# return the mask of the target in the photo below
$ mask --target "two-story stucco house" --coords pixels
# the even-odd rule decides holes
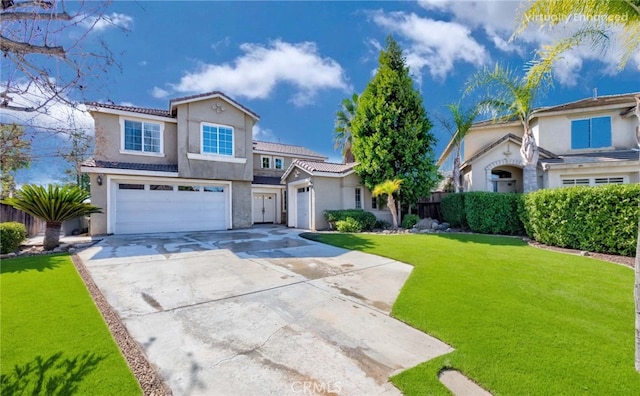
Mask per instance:
[[[295,159],[323,161],[328,158],[302,147],[275,143],[254,141],[252,130],[259,118],[257,114],[220,92],[171,99],[168,110],[142,108],[90,102],[87,106],[95,122],[95,157],[85,162],[80,170],[90,175],[92,203],[103,210],[103,214],[94,214],[91,218],[90,231],[92,235],[179,231],[220,230],[249,227],[255,223],[280,223],[286,220],[286,188],[281,182],[281,177]]]
[[[593,97],[561,105],[537,109],[533,114],[531,124],[534,136],[539,147],[538,176],[538,188],[553,188],[576,185],[598,185],[616,183],[640,183],[640,165],[636,129],[640,121],[635,115],[637,93],[627,94]],[[523,166],[519,151],[524,130],[519,122],[494,123],[489,120],[474,124],[462,143],[460,172],[463,191],[523,192]],[[455,146],[451,141],[437,162],[444,177],[452,177]]]

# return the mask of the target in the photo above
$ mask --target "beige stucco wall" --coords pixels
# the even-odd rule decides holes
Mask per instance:
[[[488,145],[493,143],[507,134],[511,133],[517,136],[522,136],[523,132],[522,128],[518,125],[506,124],[497,124],[476,128],[472,128],[464,140],[464,151],[462,161],[463,163]]]
[[[107,178],[103,175],[103,183],[100,187],[97,182],[98,174],[89,174],[90,180],[90,185],[91,201],[92,205],[102,208],[102,213],[93,213],[90,217],[89,231],[90,235],[102,235],[107,234],[107,220],[108,216],[107,201]]]
[[[254,120],[247,114],[220,98],[211,99],[181,104],[177,106],[178,132],[178,161],[180,177],[251,181],[253,176],[252,135]],[[247,159],[244,163],[226,162],[223,158],[219,160],[187,159],[187,153],[201,154],[201,126],[203,122],[229,126],[234,129],[234,159]],[[216,111],[216,106],[220,106],[225,110],[221,112]]]
[[[613,149],[628,149],[637,147],[635,140],[635,128],[636,122],[635,117],[623,118],[619,115],[622,109],[607,110],[584,112],[574,112],[567,114],[563,114],[540,117],[538,121],[540,131],[538,139],[538,145],[556,154],[569,154],[595,150],[591,148],[578,150],[571,150],[571,124],[572,120],[582,119],[607,116],[611,116],[612,147],[606,148],[602,148],[602,150]]]
[[[251,227],[252,223],[252,199],[253,201],[252,193],[251,182],[241,181],[233,181],[232,186],[232,226],[234,229]]]
[[[120,162],[160,164],[177,164],[177,130],[175,122],[144,118],[135,116],[123,116],[95,111],[90,114],[93,116],[95,125],[95,159],[100,160]],[[163,142],[164,148],[160,156],[152,155],[147,155],[140,153],[122,153],[123,145],[123,119],[138,121],[151,122],[161,124],[164,130],[163,135]]]
[[[277,177],[281,177],[291,164],[295,158],[286,156],[279,154],[261,154],[253,153],[253,169],[254,175],[261,176]],[[264,156],[271,157],[271,168],[262,168],[262,157]],[[275,158],[283,158],[283,169],[277,169],[273,168]]]

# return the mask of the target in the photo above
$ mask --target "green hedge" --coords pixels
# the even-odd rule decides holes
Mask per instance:
[[[4,254],[11,253],[16,251],[20,245],[22,241],[24,241],[27,235],[26,229],[24,224],[17,222],[5,222],[0,224],[0,254]]]
[[[595,252],[620,254],[630,256],[635,254],[637,240],[640,196],[640,184],[630,184],[628,185],[611,185],[599,187],[577,187],[548,190],[541,190],[525,195],[522,216],[529,237],[546,244]]]
[[[477,192],[471,192],[466,194],[464,201],[466,220],[470,229],[474,232],[490,234],[517,235],[524,235],[524,227],[520,219],[518,210],[521,194],[509,193]]]
[[[444,220],[449,223],[451,227],[458,228],[466,228],[467,226],[464,202],[465,196],[469,193],[457,193],[453,194],[450,194],[442,198],[441,203],[441,211]]]
[[[327,210],[323,213],[325,218],[332,228],[336,227],[339,221],[344,221],[348,219],[351,219],[357,223],[361,231],[365,231],[372,230],[376,224],[377,219],[374,214],[360,209],[349,209],[345,210]],[[350,221],[350,227],[353,222]]]

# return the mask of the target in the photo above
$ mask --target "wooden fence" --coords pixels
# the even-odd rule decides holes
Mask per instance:
[[[8,222],[13,221],[21,223],[25,225],[29,237],[44,233],[46,228],[46,223],[8,205],[0,204],[0,222]]]

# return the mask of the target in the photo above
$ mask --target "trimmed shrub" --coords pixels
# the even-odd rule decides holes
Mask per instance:
[[[0,254],[4,254],[11,253],[16,251],[20,245],[22,241],[24,241],[27,235],[26,229],[24,224],[17,222],[5,222],[0,224]]]
[[[413,214],[408,214],[403,217],[401,226],[404,228],[409,229],[413,227],[420,219],[419,215]]]
[[[347,233],[353,233],[362,232],[361,223],[352,217],[349,217],[344,220],[339,220],[335,223],[337,231]]]
[[[450,194],[442,198],[441,204],[441,208],[443,219],[450,224],[451,227],[460,228],[466,228],[467,225],[464,202],[467,193],[456,193],[454,194]]]
[[[360,209],[347,209],[345,210],[326,210],[323,214],[326,220],[330,225],[331,229],[337,227],[337,222],[346,220],[350,218],[359,223],[360,231],[373,229],[376,223],[377,219],[374,214]]]
[[[627,185],[610,185],[598,187],[575,187],[535,191],[524,196],[524,212],[526,216],[522,216],[528,236],[544,244],[603,253],[612,253],[630,256],[635,254],[637,240],[640,196],[640,184],[629,184]]]
[[[524,235],[524,227],[520,218],[518,210],[521,195],[513,193],[477,192],[465,193],[464,204],[466,218],[469,228],[474,232],[490,234],[520,235]]]
[[[374,226],[375,229],[387,229],[391,227],[391,223],[388,222],[384,220],[377,220]]]

